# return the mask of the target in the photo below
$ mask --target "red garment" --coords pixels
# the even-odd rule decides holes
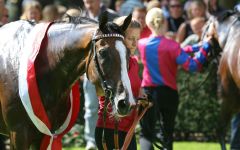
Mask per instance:
[[[132,91],[135,98],[138,97],[139,91],[141,84],[141,80],[138,74],[139,70],[139,67],[136,58],[132,57],[130,57],[128,75],[130,79]],[[122,118],[120,120],[118,123],[118,130],[128,132],[134,120],[134,117],[136,112],[134,111],[132,111],[130,115]],[[98,113],[97,127],[103,127],[103,120],[104,102],[105,98],[104,96],[99,98],[99,103],[100,107]],[[111,112],[107,114],[106,120],[106,124],[105,128],[115,129],[114,128],[114,119],[111,113],[112,112],[112,109],[110,103],[108,106],[108,112]]]
[[[140,39],[149,37],[151,34],[152,34],[150,29],[146,26],[142,29],[140,36]]]

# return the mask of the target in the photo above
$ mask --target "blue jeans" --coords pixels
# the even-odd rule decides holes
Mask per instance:
[[[240,150],[240,113],[239,113],[235,115],[231,122],[231,137],[230,146],[232,150]]]
[[[91,142],[95,143],[95,135],[96,122],[98,118],[98,98],[96,94],[96,90],[94,85],[87,79],[86,74],[84,75],[83,86],[84,94],[85,104],[84,102],[85,108],[85,112],[84,116],[85,122],[84,135],[86,142]]]

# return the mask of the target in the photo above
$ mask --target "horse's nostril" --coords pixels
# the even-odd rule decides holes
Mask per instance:
[[[121,109],[128,108],[130,104],[129,103],[127,100],[119,100],[118,104],[118,108]]]
[[[117,106],[117,108],[119,115],[124,116],[128,114],[130,110],[130,104],[127,100],[123,99],[125,100],[119,100]]]

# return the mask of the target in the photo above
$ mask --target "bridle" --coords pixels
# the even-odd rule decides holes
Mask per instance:
[[[113,88],[109,85],[107,83],[106,79],[102,70],[97,56],[96,45],[97,40],[106,38],[110,38],[114,37],[116,38],[120,38],[124,40],[124,37],[120,34],[115,33],[107,34],[97,35],[97,31],[99,31],[97,29],[93,35],[91,42],[91,49],[87,64],[86,72],[88,80],[88,69],[90,62],[90,61],[93,57],[95,66],[99,75],[100,80],[104,91],[105,97],[104,103],[103,122],[104,122],[103,127],[105,130],[106,125],[107,107],[109,100],[113,108],[114,104],[113,99]],[[129,145],[135,130],[135,127],[139,121],[143,116],[149,107],[150,108],[152,105],[152,103],[147,100],[140,99],[134,109],[136,109],[137,113],[134,119],[134,121],[127,135],[126,136],[123,146],[121,149],[124,150],[126,150],[128,146]],[[119,149],[118,136],[118,123],[116,119],[115,118],[114,141],[115,148],[116,150]],[[102,138],[102,143],[104,150],[107,150],[107,147],[106,142],[104,136],[104,130],[103,131]],[[142,110],[141,108],[142,106]]]
[[[92,41],[92,48],[94,60],[95,65],[101,81],[105,95],[104,106],[103,116],[103,120],[104,124],[103,126],[104,130],[106,126],[107,109],[108,102],[110,101],[110,102],[113,108],[114,104],[113,99],[113,88],[107,84],[107,82],[100,67],[99,61],[97,55],[96,48],[95,44],[97,40],[105,38],[111,38],[113,37],[118,38],[122,38],[124,41],[124,37],[122,35],[114,33],[110,34],[95,35],[97,34],[97,31],[96,31],[93,36]],[[102,139],[102,143],[105,150],[107,150],[106,141],[104,137],[104,131],[103,129]],[[118,136],[114,136],[116,140],[113,141],[118,141]],[[115,120],[115,127],[116,129],[118,125],[117,124]],[[117,130],[114,131],[117,132],[113,135],[118,135]],[[119,144],[117,143],[116,143],[117,145]]]
[[[212,50],[210,51],[210,55],[212,55],[214,60],[215,58],[217,62],[218,65],[219,63],[219,57],[222,55],[220,54],[222,51],[222,49],[218,41],[218,36],[219,35],[216,35],[217,37],[214,36],[212,39]],[[202,33],[202,38],[200,39],[203,39],[206,35],[211,23],[212,23],[216,22],[216,18],[212,18],[214,19],[210,21],[212,22],[209,22],[205,30],[204,31],[203,35]],[[229,26],[229,29],[227,30],[226,37],[228,37],[230,30],[234,24],[238,21],[240,20],[238,19],[240,18],[236,17],[235,18],[231,23]],[[222,45],[225,45],[227,38],[225,38],[223,42],[224,44]],[[217,34],[217,31],[215,31],[216,33]]]
[[[92,39],[91,40],[91,47],[90,54],[88,59],[86,71],[87,77],[89,80],[88,74],[88,70],[91,58],[93,57],[95,66],[101,82],[105,95],[106,99],[111,100],[112,102],[113,98],[113,88],[109,85],[107,83],[106,79],[102,70],[100,66],[97,54],[96,48],[96,44],[97,40],[106,38],[110,38],[114,37],[116,38],[120,38],[124,39],[124,38],[121,34],[113,33],[109,34],[105,34],[97,35],[98,30],[96,30],[93,35]],[[113,102],[112,103],[113,105]]]
[[[88,59],[86,72],[88,80],[89,79],[88,74],[88,70],[90,62],[93,56],[95,66],[101,82],[104,92],[105,95],[104,106],[103,116],[104,128],[106,127],[106,121],[107,111],[107,106],[109,102],[111,103],[112,107],[114,106],[113,97],[113,88],[109,85],[107,83],[106,79],[102,70],[100,66],[100,65],[97,54],[96,47],[96,42],[100,39],[116,37],[114,38],[120,38],[124,40],[124,38],[121,34],[113,33],[109,34],[105,34],[97,35],[98,30],[96,30],[93,35],[91,42],[91,48],[89,57]],[[104,136],[104,131],[103,129],[102,140],[103,146],[105,150],[107,150],[106,142]],[[114,137],[117,139],[113,141],[118,141],[118,137],[117,138],[114,134]],[[115,128],[117,128],[117,123],[115,123]],[[117,143],[116,143],[117,145],[119,144]],[[116,134],[117,136],[117,131]]]

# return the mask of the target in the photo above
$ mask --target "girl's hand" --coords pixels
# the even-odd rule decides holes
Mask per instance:
[[[142,87],[141,89],[140,87],[139,93],[139,97],[146,99],[147,99],[147,95]]]
[[[211,23],[209,26],[209,28],[207,32],[206,39],[205,37],[204,41],[210,43],[212,39],[213,38],[217,38],[215,39],[219,38],[217,36],[216,27],[215,29],[215,24]]]

